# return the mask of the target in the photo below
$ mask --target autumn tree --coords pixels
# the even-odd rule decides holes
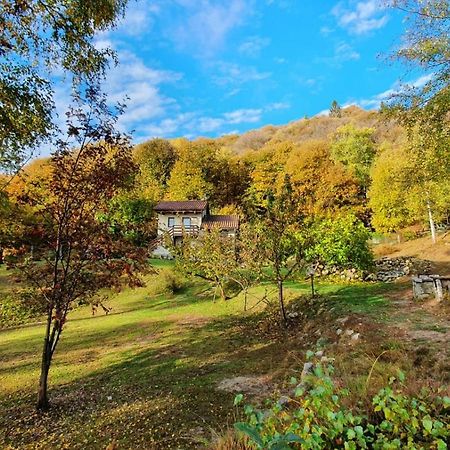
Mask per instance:
[[[420,169],[420,164],[415,158],[416,153],[411,151],[410,146],[397,147],[385,147],[376,158],[371,172],[372,182],[369,192],[369,207],[373,210],[372,223],[377,230],[384,232],[398,232],[404,227],[417,223],[430,223],[430,230],[433,230],[435,221],[444,221],[448,215],[450,200],[450,187],[449,176],[435,179],[425,177],[425,173]]]
[[[369,174],[372,163],[376,153],[376,149],[373,136],[375,130],[371,128],[358,128],[351,124],[347,124],[337,129],[332,141],[331,153],[334,160],[342,163],[359,182],[365,193],[368,188],[370,180]]]
[[[94,90],[88,90],[86,98],[90,105],[89,111],[83,104],[69,113],[68,127],[70,140],[59,144],[50,159],[51,172],[44,189],[38,189],[28,197],[28,202],[42,218],[46,231],[46,241],[42,247],[42,261],[35,261],[26,257],[15,265],[17,274],[32,288],[32,300],[41,304],[46,313],[46,321],[42,354],[37,408],[43,410],[49,408],[48,393],[48,375],[52,360],[70,311],[76,304],[99,302],[99,289],[119,287],[124,283],[135,285],[141,282],[136,272],[144,268],[144,254],[128,241],[110,232],[101,219],[101,214],[107,214],[111,200],[117,192],[129,185],[131,176],[136,169],[132,159],[131,147],[128,139],[113,131],[117,118],[108,111],[104,97],[99,98]]]
[[[422,82],[412,86],[408,85],[392,96],[385,111],[389,116],[393,116],[407,129],[409,154],[413,166],[411,184],[423,186],[422,200],[426,203],[432,240],[436,241],[435,222],[436,202],[433,201],[435,187],[444,188],[450,175],[450,155],[448,151],[450,132],[450,124],[449,120],[450,108],[450,2],[446,0],[431,0],[424,2],[417,0],[392,0],[391,5],[406,12],[407,25],[402,44],[395,52],[393,56],[411,67],[418,67],[426,73]]]
[[[186,199],[186,200],[206,198],[212,193],[213,187],[207,175],[212,164],[217,150],[215,144],[204,141],[200,143],[195,143],[186,139],[181,139],[174,142],[177,152],[178,158],[172,170],[168,183],[168,189],[167,198],[175,200]]]
[[[100,79],[114,55],[112,49],[101,49],[95,46],[93,39],[97,33],[114,27],[118,20],[124,13],[127,0],[94,0],[89,2],[82,0],[69,1],[55,0],[1,0],[0,5],[0,26],[1,30],[0,45],[0,167],[4,170],[14,170],[28,158],[33,148],[50,136],[55,129],[54,102],[55,84],[58,79],[57,75],[63,71],[66,79],[71,81],[74,90],[78,91],[86,82],[91,84]]]
[[[157,138],[143,143],[136,146],[134,152],[134,158],[139,168],[139,172],[136,178],[136,189],[144,198],[154,202],[159,201],[165,194],[171,173],[178,156],[175,148],[169,141]]]
[[[178,158],[173,167],[168,183],[167,197],[172,200],[208,198],[212,207],[220,208],[228,204],[234,204],[239,202],[248,185],[248,173],[245,166],[236,158],[229,154],[224,152],[218,143],[210,139],[199,139],[195,141],[181,140],[175,144],[177,150]]]
[[[205,281],[211,285],[214,290],[214,298],[218,290],[221,300],[225,300],[229,297],[227,293],[227,286],[232,283],[235,284],[241,284],[241,277],[237,254],[237,243],[236,238],[221,233],[220,229],[213,228],[198,235],[184,235],[182,244],[179,246],[172,245],[170,248],[176,259],[176,267],[187,275],[197,277]]]
[[[138,246],[148,245],[148,243],[156,237],[157,231],[157,225],[153,208],[155,204],[151,201],[138,195],[133,187],[128,186],[127,188],[120,191],[111,199],[107,212],[99,216],[100,220],[109,228],[112,233],[129,240]]]
[[[243,238],[248,244],[241,256],[245,265],[253,270],[262,279],[267,279],[276,284],[277,288],[280,313],[283,323],[287,324],[287,319],[284,298],[284,283],[300,266],[303,260],[304,252],[299,233],[303,218],[299,215],[298,200],[294,195],[288,174],[286,175],[283,184],[276,190],[268,190],[262,201],[252,205],[249,224],[242,229]]]
[[[361,200],[360,189],[356,178],[346,170],[343,164],[333,161],[330,152],[329,142],[312,140],[296,146],[289,156],[285,164],[285,172],[289,174],[294,194],[303,200],[300,204],[304,214],[309,217],[324,217],[345,211],[351,211],[364,218],[366,212]]]
[[[383,232],[395,232],[413,221],[408,205],[407,198],[409,193],[406,192],[405,176],[410,171],[410,164],[404,148],[397,148],[387,147],[381,150],[379,155],[375,160],[371,173],[372,183],[368,194],[369,200],[369,207],[373,210],[372,223],[376,230]]]
[[[418,66],[422,69],[428,71],[429,75],[426,83],[401,93],[400,98],[405,101],[418,94],[424,99],[429,98],[448,86],[450,75],[450,2],[446,0],[389,0],[390,7],[401,10],[406,15],[405,20],[406,25],[401,44],[394,52],[393,57],[412,67]]]
[[[261,149],[258,153],[249,155],[245,160],[250,169],[250,184],[247,190],[246,196],[250,201],[249,205],[263,203],[268,191],[275,189],[284,183],[286,162],[290,155],[296,147],[292,142],[286,141],[269,143]]]

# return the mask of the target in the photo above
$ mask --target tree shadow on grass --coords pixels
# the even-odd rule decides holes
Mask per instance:
[[[83,336],[82,329],[77,335],[67,336],[65,344],[59,350],[78,351],[95,349],[97,342],[100,348],[118,345],[119,361],[72,382],[51,388],[50,394],[53,407],[48,414],[40,415],[32,413],[34,394],[14,394],[3,401],[3,414],[0,418],[0,446],[33,447],[37,442],[49,448],[104,448],[114,440],[120,448],[188,449],[201,447],[201,439],[210,436],[210,429],[222,429],[235,420],[232,402],[235,394],[221,391],[216,387],[223,379],[238,376],[251,376],[272,373],[283,366],[300,367],[305,350],[299,340],[285,340],[270,338],[256,333],[256,323],[262,318],[259,313],[240,318],[232,316],[206,322],[149,321],[148,326],[156,331],[156,336],[139,329],[135,323],[95,332]],[[348,285],[331,292],[330,301],[342,307],[347,313],[362,305],[375,309],[385,307],[382,301],[383,285]],[[140,339],[139,345],[124,349],[120,346]],[[151,337],[145,341],[146,332]]]
[[[225,378],[240,375],[258,375],[276,367],[286,353],[279,342],[261,342],[260,338],[249,336],[248,329],[242,329],[233,317],[194,327],[168,339],[161,338],[159,344],[135,352],[119,362],[72,383],[52,388],[50,395],[54,407],[47,415],[30,414],[31,396],[10,398],[5,407],[5,417],[13,418],[21,424],[19,428],[10,428],[7,421],[0,419],[0,429],[5,431],[4,443],[0,437],[0,444],[31,446],[37,439],[59,448],[70,442],[70,448],[104,448],[109,442],[116,440],[121,448],[199,448],[199,435],[209,435],[209,429],[224,427],[229,421],[233,421],[232,393],[223,392],[217,389],[217,383]]]
[[[390,307],[390,300],[385,296],[386,292],[402,288],[393,285],[377,284],[358,284],[341,287],[329,293],[328,296],[338,311],[345,313],[350,313],[365,314],[375,316],[388,311]]]

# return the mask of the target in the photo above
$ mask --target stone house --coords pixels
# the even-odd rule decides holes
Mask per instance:
[[[165,258],[171,257],[169,250],[163,246],[164,236],[168,234],[172,239],[175,245],[179,245],[184,235],[189,234],[195,235],[214,228],[231,237],[235,236],[239,228],[239,217],[234,215],[211,215],[210,212],[208,202],[204,200],[191,200],[187,201],[163,201],[157,204],[154,210],[157,215],[157,237],[153,244],[153,248],[152,255]]]

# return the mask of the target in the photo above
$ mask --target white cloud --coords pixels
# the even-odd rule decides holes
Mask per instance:
[[[322,26],[320,29],[320,33],[325,36],[326,36],[334,32],[334,29],[331,28],[327,26]]]
[[[134,37],[138,37],[142,35],[148,35],[149,30],[154,26],[155,17],[161,12],[161,7],[157,2],[148,0],[137,0],[129,2],[128,3],[124,17],[118,24],[116,32]]]
[[[171,118],[166,118],[156,123],[151,124],[142,128],[141,136],[146,138],[157,137],[167,137],[173,135],[189,137],[198,135],[204,133],[222,133],[234,134],[237,132],[234,126],[242,124],[252,124],[261,122],[264,114],[268,112],[289,108],[289,104],[285,102],[277,102],[268,105],[263,108],[244,108],[226,112],[218,116],[213,117],[202,115],[197,112],[192,112],[176,115]],[[233,132],[226,129],[233,125]]]
[[[225,120],[222,118],[204,117],[200,117],[197,122],[196,126],[197,130],[201,133],[205,133],[212,132],[220,128],[225,124]]]
[[[114,49],[114,45],[112,41],[108,38],[106,34],[102,36],[101,36],[94,40],[94,45],[97,50],[101,50]]]
[[[380,107],[381,103],[389,100],[398,93],[402,90],[407,89],[419,89],[423,87],[428,82],[433,78],[433,74],[426,74],[428,75],[423,75],[413,80],[410,80],[406,82],[397,81],[388,89],[373,96],[369,98],[349,102],[344,106],[355,105],[365,108],[376,109]]]
[[[358,34],[364,34],[374,30],[382,28],[388,21],[388,16],[385,12],[385,7],[380,0],[368,0],[358,2],[352,8],[351,5],[344,6],[344,2],[340,2],[333,8],[331,12],[337,19],[339,26],[346,29],[351,33]]]
[[[125,102],[126,106],[125,112],[121,117],[119,121],[120,128],[124,131],[128,131],[139,126],[149,120],[164,116],[176,107],[176,100],[166,96],[161,92],[160,85],[166,83],[173,83],[182,79],[182,74],[176,72],[156,69],[148,66],[139,58],[134,54],[130,52],[119,52],[119,58],[120,64],[109,71],[104,88],[108,96],[109,101],[113,103],[121,102]]]
[[[323,63],[335,67],[341,67],[344,62],[353,61],[360,59],[360,54],[355,50],[349,44],[345,42],[340,42],[335,46],[333,55],[328,57],[319,57],[314,60],[318,63]]]
[[[174,41],[178,48],[193,50],[198,55],[208,57],[214,55],[215,52],[223,46],[229,33],[234,29],[244,23],[245,19],[251,12],[252,1],[238,0],[230,0],[226,3],[210,0],[195,1],[193,0],[177,0],[177,3],[184,8],[181,23],[174,27],[168,30],[167,35]]]
[[[321,111],[314,116],[315,117],[329,116],[329,109],[325,109]]]
[[[357,60],[360,58],[360,54],[353,49],[349,44],[345,43],[341,43],[336,47],[335,52],[335,56],[341,61],[353,60]]]
[[[270,44],[270,38],[264,38],[257,36],[252,36],[242,43],[238,48],[239,53],[249,57],[254,57],[258,56],[263,48]]]
[[[231,86],[235,88],[240,86],[245,83],[264,80],[268,78],[272,75],[271,72],[261,72],[253,66],[242,66],[237,64],[221,62],[216,65],[219,74],[212,77],[214,82],[218,85],[223,86]]]
[[[263,111],[262,109],[240,109],[224,114],[223,116],[226,122],[227,123],[231,124],[252,123],[259,122],[261,119]]]
[[[270,111],[279,110],[289,109],[291,105],[287,102],[276,102],[271,104],[266,107],[266,111]]]
[[[143,140],[155,137],[167,137],[176,133],[183,135],[181,130],[189,124],[195,118],[195,114],[191,113],[182,113],[169,118],[165,118],[157,123],[151,123],[145,126],[140,129],[141,140]]]
[[[415,80],[411,81],[405,84],[409,85],[414,88],[420,88],[424,87],[427,83],[433,79],[434,75],[432,74],[429,74],[421,76]]]

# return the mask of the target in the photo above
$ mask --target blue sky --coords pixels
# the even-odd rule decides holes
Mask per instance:
[[[359,1],[345,0],[130,0],[127,14],[117,29],[98,36],[96,42],[97,47],[112,46],[118,53],[120,65],[110,70],[106,86],[111,99],[119,101],[128,96],[127,111],[119,122],[124,131],[132,132],[136,142],[156,136],[168,137],[185,136],[190,138],[240,132],[270,124],[283,124],[306,116],[312,116],[327,110],[333,98],[343,105],[356,104],[368,109],[375,108],[401,81],[422,84],[425,78],[419,74],[406,73],[405,68],[387,61],[387,54],[401,43],[400,39],[404,25],[400,13],[383,7],[378,0]]]

